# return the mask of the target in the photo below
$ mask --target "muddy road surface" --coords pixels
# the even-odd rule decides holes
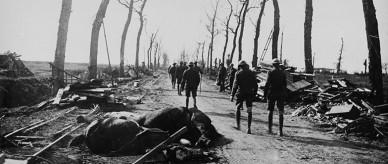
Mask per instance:
[[[247,134],[247,115],[246,110],[242,111],[242,115],[241,130],[235,129],[235,102],[230,102],[228,92],[219,93],[214,81],[202,78],[201,91],[198,91],[198,95],[197,106],[212,119],[212,122],[216,128],[225,138],[220,141],[221,146],[215,147],[216,151],[221,158],[220,163],[242,164],[275,163],[378,163],[388,163],[388,149],[385,147],[374,146],[368,144],[341,140],[338,136],[324,131],[314,126],[309,122],[300,118],[291,117],[289,114],[285,116],[284,130],[285,136],[281,137],[277,135],[278,125],[278,118],[276,112],[274,118],[274,125],[273,130],[275,134],[267,134],[267,112],[265,103],[254,102],[253,112],[252,134]],[[185,96],[178,96],[176,89],[172,89],[170,80],[167,74],[161,74],[161,78],[148,88],[154,92],[145,100],[149,105],[154,104],[153,107],[172,106],[185,106]],[[290,113],[290,109],[286,107],[286,113]],[[191,98],[189,107],[193,106]]]

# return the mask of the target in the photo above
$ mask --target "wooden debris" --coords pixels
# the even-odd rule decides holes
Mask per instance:
[[[31,127],[41,123],[45,121],[43,120],[37,122],[22,128],[20,128],[4,136],[6,138],[10,137],[11,136],[24,130]]]
[[[55,105],[59,105],[59,104],[64,92],[64,89],[62,88],[61,87],[58,91],[56,96],[52,104]]]
[[[187,126],[183,127],[179,130],[173,134],[168,138],[156,146],[141,157],[132,164],[141,164],[145,162],[145,160],[155,153],[163,149],[166,145],[175,140],[186,132],[187,132]]]

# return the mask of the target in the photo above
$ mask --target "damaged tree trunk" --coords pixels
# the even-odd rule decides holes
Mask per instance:
[[[208,30],[210,34],[211,38],[209,48],[210,48],[209,51],[210,51],[209,55],[210,55],[209,57],[210,69],[212,69],[213,49],[214,51],[214,39],[217,34],[216,35],[215,26],[216,18],[218,9],[219,1],[217,1],[216,8],[215,6],[214,12],[211,18],[209,16],[209,18],[211,22],[210,27],[208,27]]]
[[[238,60],[240,61],[242,58],[242,42],[244,31],[245,24],[245,20],[248,9],[249,4],[249,0],[245,0],[245,6],[241,21],[241,26],[239,38],[238,42],[239,44],[239,50],[238,48],[239,55]]]
[[[89,79],[93,79],[97,77],[97,59],[98,49],[99,33],[101,26],[101,24],[105,16],[106,10],[108,5],[110,1],[108,0],[102,0],[101,4],[100,5],[95,19],[93,23],[91,38],[90,52],[89,65]]]
[[[278,54],[278,42],[279,30],[279,26],[280,14],[278,2],[277,0],[273,0],[274,12],[274,23],[272,43],[272,59],[277,58]]]
[[[124,76],[124,58],[125,46],[126,38],[129,27],[129,26],[131,22],[132,17],[133,9],[134,0],[131,0],[129,4],[128,5],[127,1],[123,2],[120,0],[118,0],[118,2],[128,8],[128,12],[127,19],[124,26],[123,32],[121,38],[120,56],[120,68],[119,73],[121,77]]]
[[[230,1],[231,0],[227,0],[228,4],[229,2],[230,7],[230,11],[228,16],[227,19],[225,26],[225,42],[222,55],[222,62],[225,63],[225,55],[229,39],[229,26],[231,17],[233,13],[233,6]]]
[[[64,86],[64,72],[62,70],[64,70],[65,58],[66,44],[67,40],[68,26],[70,17],[72,2],[72,0],[62,0],[62,6],[57,35],[57,42],[55,54],[54,65],[58,68],[62,69],[60,70],[59,69],[53,69],[53,77],[54,81],[53,86],[53,93],[56,93],[58,89]]]
[[[144,0],[141,7],[140,11],[137,11],[138,14],[140,18],[140,25],[137,36],[136,49],[135,66],[136,70],[139,66],[139,54],[140,44],[140,40],[144,24],[144,19],[143,12],[145,5],[147,1],[148,0]]]
[[[342,58],[343,48],[344,42],[343,44],[343,39],[341,36],[341,46],[338,60],[337,67],[337,74],[341,73],[341,68]]]
[[[252,67],[257,67],[258,53],[258,41],[260,34],[260,30],[261,22],[265,7],[265,4],[267,0],[263,0],[261,3],[261,7],[258,19],[257,20],[255,33],[254,42],[254,47],[252,61]]]
[[[244,7],[245,3],[243,3],[243,4],[238,14],[239,15],[236,15],[237,20],[237,24],[236,27],[233,32],[234,35],[233,40],[233,45],[230,55],[230,59],[229,59],[232,64],[233,60],[234,54],[236,48],[236,44],[238,33],[239,27],[240,29],[241,21],[241,16],[245,6]]]
[[[374,100],[376,101],[375,104],[380,104],[384,103],[383,87],[381,59],[380,44],[378,28],[378,23],[376,17],[376,11],[374,5],[373,0],[362,0],[363,6],[364,15],[366,28],[366,32],[367,42],[369,53],[369,75],[370,81],[372,85],[372,90],[375,94],[375,96]]]
[[[304,25],[304,46],[305,64],[305,72],[308,73],[312,74],[314,71],[313,65],[312,62],[312,56],[311,39],[312,21],[313,11],[313,7],[312,0],[306,0],[305,20]]]

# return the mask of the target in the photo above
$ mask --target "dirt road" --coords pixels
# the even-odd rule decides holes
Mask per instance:
[[[266,104],[262,103],[254,103],[253,113],[252,134],[246,134],[246,120],[247,116],[246,112],[242,111],[242,126],[241,130],[236,130],[234,116],[235,107],[234,103],[229,101],[229,94],[218,92],[213,80],[202,79],[202,92],[199,92],[197,107],[212,118],[213,123],[219,132],[224,135],[228,143],[216,148],[216,150],[222,158],[220,163],[245,164],[250,163],[254,164],[261,163],[388,163],[388,157],[387,149],[363,144],[339,140],[336,136],[320,130],[314,127],[307,121],[285,115],[285,136],[281,137],[274,135],[267,134],[267,117]],[[170,82],[167,74],[161,74],[161,77],[149,89],[155,92],[146,98],[145,103],[156,108],[164,106],[184,106],[186,97],[177,95],[177,91],[171,88]],[[277,131],[277,124],[278,118],[275,114],[274,119],[275,125],[273,129]]]

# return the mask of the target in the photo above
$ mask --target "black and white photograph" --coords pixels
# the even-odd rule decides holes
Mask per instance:
[[[378,164],[388,164],[388,0],[0,0],[0,164],[176,164]]]

